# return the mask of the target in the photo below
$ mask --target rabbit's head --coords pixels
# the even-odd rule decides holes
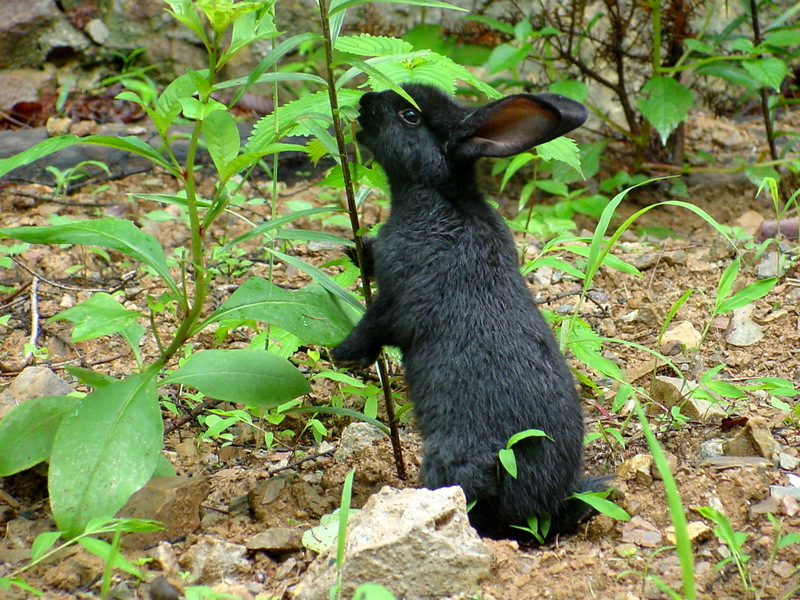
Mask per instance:
[[[363,95],[360,102],[359,122],[362,128],[358,135],[358,141],[368,148],[383,167],[393,184],[404,183],[423,185],[437,185],[457,181],[480,156],[502,157],[514,155],[560,136],[582,125],[587,116],[586,108],[580,103],[555,94],[521,94],[509,96],[476,108],[466,108],[436,87],[418,84],[407,84],[402,87],[416,101],[416,107],[394,91],[372,92]]]

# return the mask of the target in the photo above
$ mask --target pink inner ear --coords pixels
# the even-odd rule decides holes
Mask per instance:
[[[481,155],[499,157],[508,156],[525,151],[547,139],[560,123],[560,116],[558,112],[527,97],[510,98],[485,122],[479,127],[470,138],[470,143],[481,145]]]

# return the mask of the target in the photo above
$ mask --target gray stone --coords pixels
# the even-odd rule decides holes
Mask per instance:
[[[224,577],[236,575],[249,571],[251,567],[247,559],[247,550],[245,546],[224,541],[211,536],[202,535],[195,540],[181,558],[181,564],[192,572],[189,578],[189,583],[215,583]]]
[[[626,523],[623,527],[621,536],[623,541],[643,547],[653,548],[661,545],[662,535],[660,531],[653,524],[638,516],[634,516],[630,521]]]
[[[725,333],[725,339],[729,344],[740,347],[752,345],[763,339],[764,335],[763,329],[750,318],[754,306],[750,304],[734,310]]]
[[[103,21],[99,19],[94,19],[89,21],[83,31],[97,44],[102,45],[108,40],[110,33]]]
[[[419,489],[398,490],[385,488],[373,496],[349,524],[343,571],[343,597],[350,597],[359,583],[370,582],[381,584],[399,598],[418,600],[473,593],[479,579],[487,576],[493,559],[491,551],[479,538],[468,522],[463,492],[459,486],[435,490]],[[317,558],[295,589],[293,597],[298,600],[325,600],[337,577],[333,555],[327,554]]]
[[[712,439],[703,442],[700,444],[699,453],[699,458],[702,460],[707,460],[713,458],[724,456],[723,445],[725,440],[719,439]]]
[[[4,0],[0,5],[0,69],[5,69],[40,65],[45,56],[36,45],[38,36],[61,16],[54,0]]]
[[[761,279],[773,277],[779,277],[783,275],[786,269],[781,260],[781,253],[774,251],[765,253],[760,259],[755,269],[756,275]]]
[[[352,460],[353,457],[363,453],[365,449],[370,447],[379,440],[386,437],[387,435],[373,425],[363,422],[354,422],[347,426],[343,432],[339,441],[339,446],[334,454],[334,459],[341,463],[346,463]]]
[[[779,453],[779,464],[780,468],[789,471],[793,471],[800,466],[800,458],[791,455],[786,453]]]
[[[48,396],[61,396],[66,395],[73,391],[73,387],[68,384],[48,368],[32,366],[24,369],[0,395],[0,419],[16,406],[28,400]]]

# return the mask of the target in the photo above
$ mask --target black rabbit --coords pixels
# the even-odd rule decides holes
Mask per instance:
[[[525,526],[529,516],[551,515],[550,536],[575,529],[589,511],[583,501],[566,499],[574,492],[606,488],[603,479],[582,477],[583,416],[571,373],[519,270],[515,243],[500,215],[483,199],[475,179],[475,160],[482,156],[509,157],[579,127],[588,116],[584,105],[554,94],[508,96],[475,109],[465,108],[436,87],[415,84],[403,86],[418,108],[393,91],[366,93],[361,99],[358,140],[372,152],[387,174],[391,190],[391,215],[367,249],[378,287],[377,296],[351,334],[331,352],[337,365],[365,367],[374,362],[383,345],[398,346],[402,352],[405,374],[424,443],[422,479],[427,488],[461,485],[468,500],[477,502],[469,514],[471,522],[484,537],[530,539],[513,525]],[[518,466],[517,479],[501,468],[497,454],[514,434],[526,429],[540,429],[552,438],[528,438],[513,446]]]

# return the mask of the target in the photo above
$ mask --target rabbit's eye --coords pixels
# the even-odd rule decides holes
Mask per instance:
[[[415,110],[410,108],[401,110],[398,114],[403,121],[410,125],[416,125],[420,124],[421,120],[419,113]]]

